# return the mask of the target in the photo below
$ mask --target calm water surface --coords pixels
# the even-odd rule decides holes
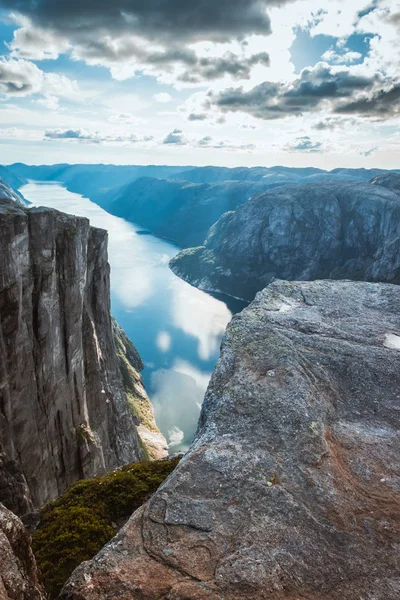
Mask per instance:
[[[107,229],[109,233],[109,259],[111,270],[112,312],[137,347],[145,364],[143,379],[155,408],[157,423],[169,442],[171,451],[185,449],[193,438],[202,401],[212,371],[218,358],[221,338],[233,313],[243,309],[243,304],[231,299],[220,300],[192,287],[174,275],[168,266],[169,260],[179,252],[179,247],[143,231],[142,227],[111,215],[88,199],[67,190],[59,184],[34,182],[25,186],[20,190],[26,198],[35,205],[52,207],[65,212],[89,218],[93,226]]]

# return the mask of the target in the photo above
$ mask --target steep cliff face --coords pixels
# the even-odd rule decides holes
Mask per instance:
[[[362,183],[343,183],[339,182],[288,186],[276,189],[256,196],[234,212],[226,213],[212,228],[204,246],[181,252],[170,264],[175,273],[187,281],[205,290],[225,292],[234,296],[250,300],[274,278],[293,280],[313,280],[318,278],[367,280],[400,283],[400,198],[398,194],[381,186]]]
[[[45,600],[45,595],[39,580],[38,572],[33,554],[30,547],[30,538],[22,523],[15,515],[0,504],[0,600]]]
[[[400,415],[399,410],[400,366],[400,287],[386,284],[323,281],[296,283],[276,281],[264,290],[248,308],[232,319],[222,346],[222,353],[207,392],[195,443],[168,480],[94,560],[78,567],[61,595],[62,600],[104,600],[118,596],[127,600],[397,600],[400,596],[400,569],[398,561],[398,542],[400,538]]]
[[[29,491],[28,503],[37,507],[60,495],[74,481],[106,472],[147,455],[137,433],[136,420],[129,405],[118,363],[110,314],[109,266],[107,260],[107,233],[90,227],[88,220],[41,208],[23,209],[3,200],[0,205],[0,437],[5,464],[16,466],[15,489],[20,489],[25,480]],[[10,508],[20,512],[22,508],[11,504]],[[3,477],[10,479],[10,466]]]

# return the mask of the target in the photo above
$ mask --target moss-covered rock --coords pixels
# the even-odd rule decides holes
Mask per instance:
[[[46,590],[50,598],[55,598],[74,569],[81,563],[94,557],[97,553],[115,534],[117,529],[129,518],[131,514],[147,500],[176,466],[178,459],[160,461],[135,463],[129,465],[102,477],[77,482],[61,497],[48,505],[42,510],[40,524],[33,536],[32,544],[38,565],[41,571]]]

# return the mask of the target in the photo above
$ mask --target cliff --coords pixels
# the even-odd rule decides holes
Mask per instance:
[[[381,186],[361,182],[353,183],[333,182],[281,187],[256,196],[235,211],[224,214],[211,230],[204,246],[183,251],[170,262],[171,268],[178,276],[202,289],[227,293],[233,296],[250,300],[274,278],[293,280],[314,280],[319,278],[364,280],[400,283],[400,198],[398,194]]]
[[[9,508],[21,513],[28,508],[39,507],[63,493],[69,485],[78,479],[95,476],[149,455],[137,432],[139,420],[133,413],[130,403],[145,395],[143,388],[139,389],[140,377],[137,372],[133,396],[128,399],[120,368],[123,352],[117,357],[110,311],[109,266],[107,260],[107,232],[90,227],[89,221],[44,208],[24,209],[9,201],[0,201],[0,428],[1,456],[0,489],[4,495],[1,499]]]
[[[296,283],[276,281],[256,296],[256,300],[230,323],[222,347],[222,353],[206,394],[196,439],[172,475],[94,560],[82,564],[75,572],[59,598],[63,600],[105,600],[116,596],[129,600],[397,600],[400,595],[400,574],[398,555],[400,512],[399,482],[400,466],[400,415],[398,409],[400,382],[400,288],[386,284],[323,281]]]

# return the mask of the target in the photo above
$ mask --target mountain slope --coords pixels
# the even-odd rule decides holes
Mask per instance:
[[[204,184],[195,184],[184,181],[163,180],[151,178],[141,178],[121,189],[116,195],[111,194],[101,204],[107,211],[150,229],[153,233],[172,240],[181,246],[186,247],[203,243],[211,226],[216,222],[223,213],[234,209],[246,202],[255,193],[267,187],[261,182],[250,182],[228,181],[222,183]]]
[[[190,283],[206,290],[224,292],[234,296],[249,300],[273,278],[296,280],[309,280],[321,278],[339,279],[343,278],[400,283],[400,196],[384,187],[362,183],[335,182],[281,187],[256,196],[234,212],[226,213],[212,228],[204,246],[183,251],[169,263],[174,272]]]
[[[0,199],[9,199],[22,206],[26,206],[29,204],[23,197],[19,192],[14,189],[6,182],[6,180],[0,177]]]

